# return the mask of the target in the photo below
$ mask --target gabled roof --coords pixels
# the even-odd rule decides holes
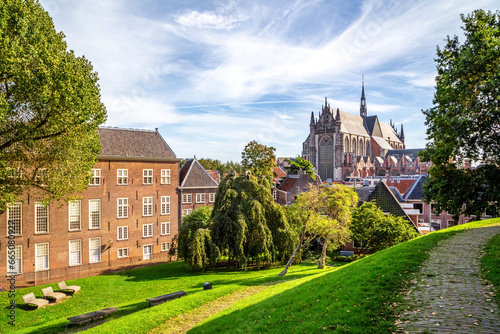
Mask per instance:
[[[368,137],[370,136],[365,127],[363,118],[361,116],[352,114],[347,112],[339,111],[341,122],[341,132],[365,136]]]
[[[180,182],[180,189],[193,188],[217,188],[218,186],[217,182],[216,182],[196,159],[188,159],[184,164],[179,172]]]
[[[426,179],[426,175],[422,175],[418,177],[418,178],[408,190],[405,194],[404,197],[405,200],[422,200],[424,197],[423,188],[423,184],[424,186]]]
[[[273,171],[276,175],[276,178],[280,179],[285,178],[286,178],[287,174],[281,167],[275,167],[274,166]]]
[[[207,170],[207,172],[214,180],[218,185],[220,182],[220,174],[218,170]]]
[[[380,123],[380,125],[382,132],[382,136],[384,139],[388,139],[391,141],[393,141],[399,143],[401,142],[395,131],[391,125],[384,123]]]
[[[101,142],[101,152],[98,158],[123,158],[130,159],[134,158],[141,159],[145,159],[149,158],[157,160],[167,160],[178,161],[174,153],[159,133],[158,131],[152,130],[127,129],[106,127],[100,127],[98,130]]]
[[[369,134],[372,136],[376,136],[381,137],[382,135],[379,122],[377,116],[367,116],[365,119],[365,125]]]
[[[380,148],[384,149],[391,150],[392,148],[389,144],[385,139],[381,137],[373,136],[372,138],[380,147]]]
[[[425,149],[416,148],[418,149],[406,149],[392,150],[394,149],[389,150],[387,154],[390,155],[396,156],[399,159],[404,155],[411,157],[414,161],[417,157],[419,152]]]

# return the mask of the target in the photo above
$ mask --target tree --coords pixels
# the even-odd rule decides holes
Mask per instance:
[[[18,200],[20,195],[27,190],[35,189],[35,195],[46,203],[53,199],[65,198],[76,192],[84,190],[89,184],[89,172],[96,162],[96,157],[100,152],[100,140],[98,134],[98,126],[106,120],[105,108],[100,99],[97,73],[93,71],[91,63],[85,57],[77,57],[73,52],[68,50],[63,34],[56,32],[51,18],[36,0],[0,0],[0,211],[5,210],[6,204]]]
[[[437,48],[437,65],[438,75],[433,107],[423,112],[426,118],[427,132],[429,141],[425,151],[421,152],[421,158],[425,161],[432,161],[434,165],[429,171],[429,178],[424,187],[426,202],[434,201],[436,212],[449,211],[457,220],[461,213],[479,216],[485,211],[497,217],[500,212],[499,172],[500,162],[500,22],[499,13],[486,12],[482,10],[477,10],[468,16],[460,15],[464,24],[465,42],[460,44],[457,35],[453,38],[448,37],[444,49]],[[475,170],[461,169],[456,166],[463,163],[466,158],[482,164]]]
[[[358,196],[353,190],[343,185],[334,185],[330,186],[320,186],[313,187],[308,191],[301,194],[293,205],[302,219],[302,227],[298,243],[294,251],[283,270],[278,276],[285,276],[295,257],[301,249],[307,244],[305,241],[320,238],[322,245],[322,254],[318,264],[318,268],[323,268],[325,262],[327,246],[336,248],[348,241],[349,235],[348,229],[351,219],[351,208],[358,202]]]
[[[288,159],[287,157],[286,161],[291,165],[288,167],[286,167],[288,174],[298,174],[299,171],[303,171],[307,174],[311,176],[313,180],[316,180],[316,176],[315,174],[313,165],[308,160],[304,159],[299,156],[297,156],[297,157],[293,159]]]
[[[236,259],[241,267],[245,267],[250,259],[258,263],[271,261],[276,258],[287,256],[291,252],[290,248],[293,233],[289,228],[283,209],[278,205],[274,203],[270,186],[267,179],[259,180],[249,173],[247,175],[237,176],[233,174],[228,175],[221,183],[217,192],[211,219],[212,223],[211,227],[213,240],[220,250],[231,259]]]
[[[276,167],[276,163],[275,148],[266,146],[259,143],[255,141],[252,141],[246,145],[242,153],[242,159],[241,164],[244,169],[250,171],[254,175],[258,177],[264,176],[272,180],[273,174],[274,176],[273,168]]]
[[[378,208],[374,202],[364,202],[361,206],[354,208],[352,214],[352,221],[350,227],[351,239],[365,249],[369,249],[373,251],[381,250],[395,245],[399,243],[413,239],[419,235],[410,223],[401,217],[397,217],[393,215],[386,216],[383,211]]]
[[[210,265],[215,264],[220,255],[219,251],[215,244],[212,241],[209,221],[212,211],[212,207],[204,206],[197,209],[183,218],[182,226],[178,235],[178,255],[185,260],[189,267],[193,269],[203,269]]]

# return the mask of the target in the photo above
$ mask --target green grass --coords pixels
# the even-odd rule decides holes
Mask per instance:
[[[481,265],[485,278],[490,282],[497,288],[497,292],[495,295],[495,300],[500,307],[500,241],[500,234],[495,235],[497,236],[492,237],[484,249],[485,253],[481,260]]]
[[[427,252],[439,242],[466,229],[500,224],[500,218],[488,221],[469,223],[430,234],[391,248],[338,268],[316,269],[316,264],[293,265],[286,277],[275,277],[282,267],[258,271],[223,270],[203,273],[192,273],[187,270],[183,262],[178,262],[148,267],[110,275],[104,275],[74,280],[66,283],[82,286],[82,290],[71,298],[59,304],[32,311],[17,308],[16,327],[9,326],[6,316],[0,323],[0,332],[25,333],[55,333],[64,331],[69,317],[112,306],[118,307],[118,311],[108,317],[106,322],[85,332],[92,333],[146,333],[172,319],[218,298],[247,287],[260,285],[267,282],[289,280],[269,287],[261,293],[248,297],[207,319],[192,330],[193,333],[208,332],[240,333],[255,332],[297,333],[301,332],[314,333],[326,331],[357,333],[388,333],[396,330],[393,317],[396,307],[402,300],[401,292],[427,256]],[[150,308],[145,299],[180,290],[187,291],[187,296]],[[31,292],[40,297],[44,285],[18,290],[16,296],[17,303],[23,306],[22,295]],[[205,281],[213,282],[214,290],[203,291],[202,286]],[[497,250],[490,252],[498,258],[499,240],[489,244]],[[0,295],[0,305],[8,305],[8,297],[6,293]],[[500,279],[499,272],[489,269],[490,273]],[[2,313],[7,315],[7,306]],[[53,289],[58,290],[54,282]],[[492,262],[491,266],[499,266]]]
[[[401,293],[428,256],[428,252],[439,242],[467,229],[500,224],[500,219],[495,219],[462,225],[429,234],[372,255],[316,278],[310,279],[305,282],[296,281],[272,287],[265,291],[265,295],[257,295],[234,305],[230,308],[215,315],[193,329],[189,333],[245,333],[249,332],[282,333],[316,333],[324,331],[342,333],[390,333],[396,331],[394,315],[398,304],[403,300]]]

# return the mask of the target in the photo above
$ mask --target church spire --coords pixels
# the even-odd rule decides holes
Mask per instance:
[[[367,116],[367,110],[365,93],[364,88],[364,74],[362,77],[362,90],[360,106],[360,115],[362,118],[366,118]]]
[[[315,125],[314,112],[311,112],[311,115],[310,126],[314,126]]]
[[[403,124],[401,124],[400,140],[404,143],[405,136],[404,135]]]

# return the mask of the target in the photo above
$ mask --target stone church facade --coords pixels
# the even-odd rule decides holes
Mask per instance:
[[[332,108],[326,99],[317,119],[312,111],[311,115],[310,124],[310,133],[303,143],[302,156],[313,164],[322,180],[340,181],[350,176],[364,177],[369,176],[385,175],[386,171],[378,168],[387,165],[386,158],[391,150],[402,150],[406,148],[403,128],[398,132],[391,120],[390,124],[380,122],[377,116],[368,116],[363,82],[360,105],[360,114],[356,115]]]

